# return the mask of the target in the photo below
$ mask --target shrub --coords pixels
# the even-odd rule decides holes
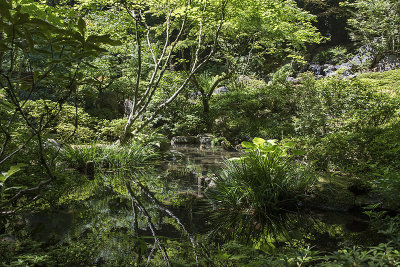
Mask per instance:
[[[388,94],[384,94],[376,91],[366,84],[356,79],[350,80],[335,78],[330,78],[322,80],[317,80],[312,77],[306,77],[302,85],[296,88],[297,110],[294,120],[294,125],[298,134],[303,135],[309,135],[324,136],[330,133],[341,131],[352,131],[361,129],[372,126],[376,127],[388,122],[392,118],[399,106],[397,101]]]
[[[127,121],[127,118],[120,118],[122,119],[108,120],[101,120],[98,126],[97,135],[101,140],[110,141],[114,141],[118,140],[119,137],[121,133],[122,133]]]

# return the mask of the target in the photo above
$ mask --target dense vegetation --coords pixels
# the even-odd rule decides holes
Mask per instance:
[[[316,0],[216,0],[122,1],[106,0],[80,1],[0,0],[0,266],[343,266],[398,266],[400,262],[400,130],[400,3],[393,0],[320,1]],[[165,169],[165,162],[183,156],[168,147],[171,139],[194,143],[202,150],[215,146],[231,151],[239,151],[220,168],[211,172]],[[353,224],[340,225],[319,217],[332,211],[358,215]],[[196,181],[181,190],[182,186],[192,175]]]

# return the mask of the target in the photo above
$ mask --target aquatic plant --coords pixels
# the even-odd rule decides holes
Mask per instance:
[[[76,168],[80,171],[83,171],[87,162],[91,160],[95,162],[96,167],[101,168],[109,168],[113,170],[124,170],[141,168],[149,164],[159,156],[154,150],[152,146],[143,143],[139,141],[132,140],[123,146],[112,144],[114,145],[108,145],[92,143],[93,144],[71,147],[67,147],[63,152],[63,159],[71,166]]]
[[[230,159],[225,162],[225,167],[216,180],[216,187],[213,191],[222,197],[220,201],[229,203],[229,207],[234,207],[242,209],[254,209],[267,211],[267,210],[285,206],[286,203],[298,200],[299,198],[303,197],[314,181],[312,176],[303,168],[293,162],[293,156],[303,154],[305,152],[294,149],[295,143],[290,142],[278,145],[276,140],[270,140],[266,141],[260,138],[255,138],[252,143],[248,142],[242,142],[242,145],[245,149],[245,153],[242,157]],[[217,196],[213,192],[211,196]]]
[[[246,149],[244,155],[239,158],[228,159],[225,163],[225,167],[217,176],[215,181],[216,186],[207,192],[207,196],[210,200],[214,208],[215,212],[214,217],[215,221],[221,221],[220,225],[228,225],[245,230],[246,226],[242,225],[242,221],[254,228],[258,228],[261,232],[266,224],[272,230],[275,228],[280,229],[286,227],[283,225],[279,225],[282,217],[282,211],[286,211],[296,209],[300,202],[307,194],[315,180],[313,175],[308,171],[306,167],[301,166],[294,161],[294,156],[304,154],[303,151],[294,149],[296,143],[290,142],[284,143],[280,145],[276,140],[266,140],[259,138],[255,138],[252,143],[248,142],[242,142],[242,146]],[[273,220],[273,218],[278,218],[278,220]]]

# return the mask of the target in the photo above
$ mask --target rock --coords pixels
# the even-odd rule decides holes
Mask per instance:
[[[199,91],[193,91],[189,93],[189,98],[196,100],[197,99],[201,98],[201,92]]]
[[[301,80],[290,76],[286,78],[286,81],[294,84],[297,84],[301,82]]]
[[[184,158],[184,154],[176,150],[169,150],[165,156],[166,161],[167,160],[174,161],[180,160]]]
[[[322,66],[318,64],[311,64],[308,66],[308,70],[312,71],[313,73],[317,75],[321,75],[322,74],[322,70],[323,70]]]
[[[14,243],[16,242],[16,238],[12,235],[5,235],[0,238],[0,243]]]
[[[345,78],[352,78],[354,74],[352,71],[352,70],[354,66],[352,63],[342,63],[344,64],[336,65],[337,70],[336,72],[340,74],[340,77]]]
[[[323,67],[323,73],[324,73],[326,77],[330,77],[336,75],[336,71],[337,69],[335,65],[329,64],[325,64],[321,67]]]
[[[234,147],[236,151],[240,151],[244,149],[243,148],[241,144],[239,144]]]
[[[349,71],[353,69],[354,65],[351,63],[342,63],[344,64],[336,65],[336,69],[341,70],[339,69],[345,70],[349,70]]]
[[[386,55],[383,59],[378,62],[377,67],[377,68],[379,72],[391,70],[395,69],[400,67],[400,59],[393,55]]]
[[[251,80],[251,78],[245,75],[242,75],[238,76],[238,81],[239,83],[248,84]]]
[[[217,95],[225,93],[229,93],[230,91],[228,87],[224,86],[220,87],[219,87],[214,90],[213,94]]]
[[[363,67],[361,66],[369,65],[374,61],[376,52],[374,50],[370,45],[364,45],[359,49],[357,54],[355,55],[351,61],[351,63],[358,67]]]
[[[58,150],[62,150],[61,145],[54,139],[50,139],[49,137],[45,143],[45,147],[48,148],[52,148]]]
[[[133,101],[128,99],[125,99],[124,102],[124,114],[125,116],[129,116],[130,112],[131,113],[133,106]]]
[[[171,144],[173,145],[177,145],[194,144],[198,144],[199,142],[198,138],[195,136],[176,136],[171,139]]]
[[[198,135],[197,137],[199,141],[200,145],[207,146],[205,147],[210,147],[212,144],[212,140],[214,137],[213,135],[209,134],[204,134],[202,135]]]

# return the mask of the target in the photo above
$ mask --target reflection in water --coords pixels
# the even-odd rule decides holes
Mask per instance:
[[[128,194],[122,181],[127,176],[116,173],[98,175],[92,186],[89,196],[75,203],[75,207],[68,211],[66,231],[58,231],[53,224],[60,225],[60,220],[54,220],[53,216],[61,217],[60,212],[53,212],[45,218],[47,226],[42,228],[35,228],[33,235],[48,241],[41,231],[55,231],[64,237],[56,246],[68,248],[90,248],[90,254],[85,255],[86,265],[96,265],[125,266],[131,264],[145,264],[149,257],[156,256],[154,236],[170,251],[168,245],[175,241],[186,244],[189,252],[187,257],[195,259],[196,255],[191,252],[192,248],[199,241],[194,240],[193,235],[208,233],[209,240],[219,244],[234,239],[247,243],[258,244],[275,242],[275,245],[284,240],[309,238],[308,242],[315,245],[317,249],[336,249],[339,244],[351,239],[351,244],[356,244],[357,238],[363,234],[358,227],[356,233],[352,233],[352,222],[366,221],[357,215],[335,212],[308,212],[295,210],[289,211],[266,211],[261,214],[251,210],[222,209],[212,205],[198,194],[198,178],[210,175],[223,165],[224,159],[239,156],[239,152],[228,152],[221,149],[202,150],[196,147],[177,147],[172,154],[160,167],[155,178],[145,178],[149,184],[156,183],[152,189],[165,198],[165,204],[158,203],[148,191],[145,184],[136,184],[137,180],[129,181],[133,192],[133,197]],[[36,219],[33,214],[26,219],[33,225]],[[132,207],[140,207],[146,210],[147,216]],[[150,221],[155,234],[149,228]],[[168,198],[175,199],[172,203]],[[307,237],[311,233],[313,238]]]

